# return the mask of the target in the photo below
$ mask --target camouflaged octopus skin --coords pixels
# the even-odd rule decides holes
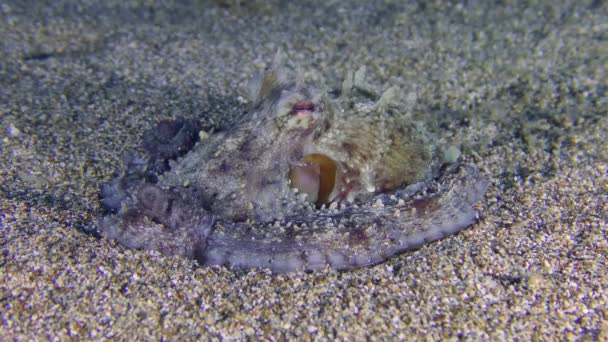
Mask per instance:
[[[143,145],[150,155],[147,159],[131,158],[122,176],[102,187],[101,202],[110,213],[99,223],[101,234],[131,248],[152,249],[167,254],[195,258],[202,265],[225,265],[236,269],[269,268],[274,272],[308,271],[325,268],[350,269],[376,264],[394,255],[455,233],[471,225],[477,217],[472,205],[482,198],[488,180],[472,167],[443,162],[433,137],[401,110],[396,89],[390,89],[381,96],[375,96],[363,82],[360,73],[349,75],[337,97],[300,81],[287,79],[278,54],[257,83],[252,108],[227,130],[208,135],[201,132],[201,141],[196,144],[200,128],[196,122],[183,119],[161,122],[158,127],[145,133]]]

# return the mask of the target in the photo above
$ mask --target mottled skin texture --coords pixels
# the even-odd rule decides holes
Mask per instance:
[[[197,123],[182,120],[176,126],[164,121],[155,131],[145,133],[144,145],[152,157],[147,161],[132,159],[125,175],[102,188],[102,204],[113,212],[100,223],[101,233],[131,248],[144,248],[196,258],[202,264],[223,264],[237,268],[268,267],[277,272],[320,269],[329,266],[339,269],[349,269],[378,263],[393,255],[459,231],[474,222],[475,214],[471,206],[483,195],[487,181],[473,168],[442,164],[432,137],[400,108],[397,91],[391,88],[379,98],[369,94],[360,79],[344,83],[340,96],[332,96],[297,79],[288,79],[277,56],[255,87],[252,108],[227,130],[206,137],[180,159],[167,163],[191,148]],[[170,154],[172,148],[181,153]]]

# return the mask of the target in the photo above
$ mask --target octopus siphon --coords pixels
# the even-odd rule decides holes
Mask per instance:
[[[108,214],[98,224],[101,234],[130,248],[157,250],[165,254],[194,258],[202,265],[224,265],[235,269],[268,268],[277,273],[320,270],[327,267],[343,270],[378,264],[395,255],[458,232],[474,223],[477,215],[473,207],[485,193],[488,181],[476,168],[453,157],[445,158],[445,147],[405,110],[396,87],[377,94],[365,81],[362,71],[348,74],[339,91],[325,91],[305,82],[301,76],[291,77],[284,64],[281,52],[273,60],[252,88],[251,108],[235,120],[230,128],[209,134],[201,130],[201,125],[195,120],[181,118],[161,121],[156,128],[146,131],[143,136],[143,146],[149,155],[144,158],[131,157],[122,175],[101,187],[100,200]]]

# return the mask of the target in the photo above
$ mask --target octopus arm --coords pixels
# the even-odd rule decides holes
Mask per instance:
[[[104,217],[99,223],[100,232],[108,238],[112,239],[129,248],[156,250],[167,255],[179,255],[191,258],[195,258],[206,249],[206,241],[215,224],[215,217],[200,206],[191,205],[196,202],[196,194],[185,191],[179,191],[161,188],[155,185],[142,182],[127,189],[121,189],[122,194],[128,192],[122,200],[120,210],[115,214]]]
[[[374,206],[357,207],[353,206],[336,212],[320,211],[289,217],[285,220],[289,225],[277,228],[277,225],[255,226],[232,223],[221,224],[209,234],[204,251],[198,255],[199,263],[207,265],[220,264],[239,269],[259,268],[269,268],[274,272],[311,271],[328,267],[340,270],[352,269],[377,264],[393,256],[456,233],[475,223],[476,215],[473,205],[482,198],[488,183],[487,179],[473,168],[461,167],[458,172],[442,178],[441,183],[436,185],[436,193],[405,202],[399,200]]]

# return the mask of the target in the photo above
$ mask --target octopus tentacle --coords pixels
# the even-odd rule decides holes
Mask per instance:
[[[475,169],[463,166],[459,172],[448,176],[441,184],[441,190],[430,197],[404,202],[398,201],[393,204],[385,204],[380,208],[365,209],[352,207],[333,213],[317,213],[290,217],[285,220],[295,224],[281,232],[281,239],[276,239],[276,235],[262,229],[255,231],[243,224],[221,223],[222,227],[211,232],[208,237],[206,249],[199,257],[199,262],[205,265],[223,264],[233,268],[243,269],[260,267],[269,268],[274,272],[309,271],[329,267],[342,270],[372,265],[405,251],[418,248],[424,244],[453,234],[471,225],[477,216],[472,206],[480,200],[489,181]],[[324,222],[325,225],[316,225],[315,222]]]
[[[163,189],[155,185],[143,183],[136,187],[124,201],[120,211],[115,215],[105,217],[100,223],[100,228],[108,238],[113,239],[129,248],[148,249],[156,250],[168,255],[177,255],[194,258],[206,249],[208,236],[212,232],[216,218],[200,206],[191,205],[197,196],[191,193],[169,189]]]

